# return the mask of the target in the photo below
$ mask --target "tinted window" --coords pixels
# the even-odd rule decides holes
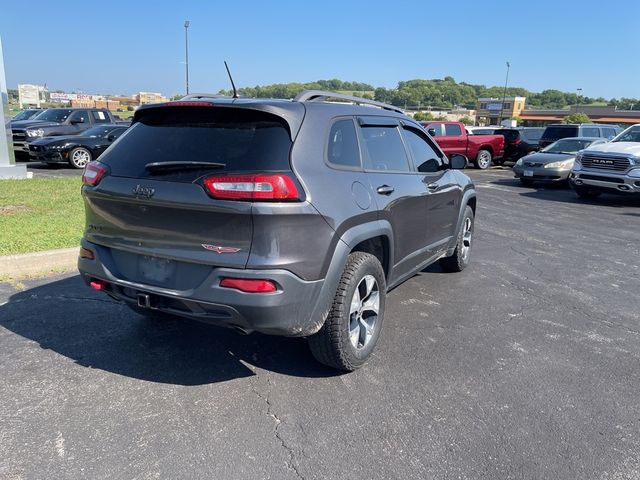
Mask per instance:
[[[79,110],[81,111],[76,111],[71,114],[70,120],[73,121],[77,121],[81,120],[83,123],[87,124],[90,122],[89,118],[88,111],[84,110]]]
[[[500,129],[496,131],[496,134],[504,136],[505,140],[505,142],[513,142],[519,139],[521,133],[517,130],[505,129]]]
[[[404,146],[397,127],[367,127],[361,129],[366,153],[364,157],[365,168],[372,170],[389,171],[409,171],[409,167]]]
[[[537,142],[540,138],[544,129],[539,128],[541,129],[534,128],[530,129],[526,128],[528,129],[521,130],[520,134],[524,139],[530,142]]]
[[[462,131],[460,125],[456,124],[444,124],[445,132],[445,136],[460,136],[462,135]]]
[[[92,114],[94,119],[94,123],[110,123],[111,121],[107,114],[105,112],[101,111],[93,111]]]
[[[328,159],[332,164],[350,167],[360,167],[360,158],[355,127],[353,121],[349,120],[340,120],[333,124],[330,132],[328,150]]]
[[[112,175],[141,178],[150,177],[159,180],[192,181],[212,169],[206,167],[196,170],[168,171],[149,173],[145,168],[146,163],[185,161],[214,162],[225,164],[223,168],[216,168],[214,172],[261,172],[290,170],[289,153],[292,144],[286,124],[280,117],[266,113],[234,108],[169,107],[162,109],[153,109],[142,116],[106,155],[101,156],[100,161],[110,166]]]
[[[578,136],[578,126],[548,126],[545,130],[541,138],[546,139],[553,140],[557,139],[570,137],[574,137]]]
[[[603,136],[606,138],[610,139],[614,137],[616,133],[614,128],[610,128],[604,127],[603,129],[602,127]]]
[[[419,172],[425,173],[434,172],[446,168],[442,160],[433,147],[429,144],[424,135],[413,129],[405,127],[403,133],[412,154],[415,169]]]
[[[574,154],[583,149],[587,148],[593,141],[591,140],[584,140],[573,138],[566,138],[557,141],[549,145],[541,150],[541,152],[550,153],[557,153]]]
[[[427,131],[428,131],[430,135],[435,137],[444,135],[443,134],[443,125],[441,124],[422,124]]]
[[[582,127],[582,136],[589,137],[600,137],[600,133],[599,128],[595,127]]]

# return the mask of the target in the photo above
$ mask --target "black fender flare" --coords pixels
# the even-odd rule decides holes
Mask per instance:
[[[464,215],[466,208],[469,204],[471,199],[476,199],[476,189],[472,188],[465,191],[461,200],[457,223],[456,225],[455,234],[452,239],[452,243],[449,247],[447,251],[448,256],[452,255],[454,251],[456,246],[459,233],[463,223]],[[475,211],[474,216],[475,218]]]

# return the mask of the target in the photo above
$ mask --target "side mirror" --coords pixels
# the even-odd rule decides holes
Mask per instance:
[[[434,128],[430,128],[426,131],[432,136],[436,136],[436,132]]]
[[[69,122],[72,124],[77,124],[84,123],[84,118],[75,118],[77,119],[73,119]]]
[[[450,164],[452,169],[459,169],[461,170],[466,168],[468,161],[467,157],[461,154],[451,154],[449,160],[450,158]]]

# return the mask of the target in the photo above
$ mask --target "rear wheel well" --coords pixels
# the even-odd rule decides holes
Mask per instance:
[[[493,157],[493,150],[491,146],[489,145],[484,145],[479,148],[478,153],[480,150],[484,150],[488,151]]]
[[[472,197],[470,198],[469,199],[467,205],[470,206],[475,216],[476,210],[476,197]]]
[[[385,277],[388,278],[389,274],[389,242],[387,236],[378,236],[363,241],[356,245],[351,251],[351,253],[356,252],[361,252],[368,253],[376,257],[380,262],[385,273]]]

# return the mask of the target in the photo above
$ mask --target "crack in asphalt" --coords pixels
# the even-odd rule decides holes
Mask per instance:
[[[295,461],[296,457],[295,453],[292,447],[289,446],[281,434],[280,427],[283,422],[274,410],[270,398],[270,393],[272,384],[268,373],[267,372],[266,379],[268,387],[266,396],[264,395],[256,389],[253,389],[253,393],[257,395],[260,399],[264,401],[267,407],[266,414],[274,420],[274,435],[280,444],[286,451],[290,459],[286,462],[286,466],[295,473],[297,477],[303,480],[305,477],[301,474]]]

